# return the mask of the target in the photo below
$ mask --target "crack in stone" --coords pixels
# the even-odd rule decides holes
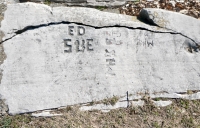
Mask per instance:
[[[178,34],[184,37],[189,39],[196,44],[196,46],[200,48],[200,46],[196,41],[189,37],[181,33],[179,33],[171,29],[159,26],[160,25],[156,25],[159,27],[170,31],[174,31],[173,32]]]
[[[157,27],[171,31],[172,31],[172,33],[180,34],[180,35],[189,39],[193,42],[194,42],[197,48],[200,49],[200,42],[198,43],[193,39],[182,33],[178,32],[177,32],[174,30],[163,26],[159,25],[156,23],[155,22],[153,17],[153,20],[150,16],[153,14],[149,14],[146,10],[141,10],[140,15],[139,13],[138,20],[139,20],[144,23],[147,24],[157,26]],[[164,17],[157,17],[156,16],[157,20],[161,20],[162,22],[163,18]]]
[[[200,47],[200,45],[197,44],[199,43],[194,42],[196,41],[191,38],[181,33],[176,32],[173,30],[172,30],[165,28],[164,29],[172,31],[170,32],[165,32],[150,30],[146,28],[139,27],[133,28],[135,27],[122,26],[118,25],[106,26],[101,27],[89,25],[76,22],[60,21],[62,22],[54,22],[46,24],[42,24],[33,26],[28,26],[20,30],[17,30],[15,33],[14,31],[15,35],[9,38],[5,39],[2,41],[0,43],[1,44],[11,39],[17,35],[21,34],[29,30],[32,30],[37,29],[41,27],[46,27],[54,25],[65,24],[73,24],[85,26],[95,28],[95,29],[110,28],[116,27],[121,28],[125,28],[133,30],[143,30],[155,33],[162,33],[177,34],[189,39],[190,40],[196,44],[198,48],[199,47]],[[156,26],[162,28],[164,27]]]

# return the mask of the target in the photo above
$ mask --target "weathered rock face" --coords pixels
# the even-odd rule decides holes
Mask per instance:
[[[8,108],[1,96],[0,94],[0,115],[5,114],[6,114],[6,113],[8,109]],[[1,43],[0,44],[0,65],[3,63],[6,57],[5,53],[4,52],[3,44]],[[6,9],[6,5],[4,3],[0,3],[0,23],[2,21],[4,17],[4,13]],[[1,41],[2,43],[2,39],[4,35],[4,34],[0,29],[0,43]],[[0,81],[2,78],[2,74],[3,70],[0,69]],[[1,2],[3,2],[2,0]]]
[[[19,0],[0,0],[0,4],[10,4],[19,3]]]
[[[133,17],[102,12],[93,9],[83,8],[73,8],[61,7],[51,8],[47,6],[37,4],[27,3],[21,4],[9,5],[2,23],[1,29],[4,33],[3,44],[6,59],[1,66],[3,72],[3,76],[1,80],[0,89],[1,98],[5,100],[11,114],[29,112],[33,111],[89,102],[96,100],[101,100],[108,97],[117,96],[125,96],[127,91],[132,94],[134,99],[140,93],[148,92],[150,95],[168,97],[178,97],[175,92],[185,92],[188,90],[200,90],[200,64],[200,56],[196,38],[189,38],[178,32],[155,26],[152,26],[139,21]],[[194,98],[199,98],[199,94],[197,93]],[[197,24],[192,25],[198,25],[200,21],[196,20]],[[190,31],[196,32],[196,28]]]
[[[2,115],[6,114],[6,113],[8,110],[8,106],[6,105],[4,100],[0,99],[0,115]],[[1,98],[1,97],[0,96],[0,98]]]
[[[54,5],[61,3],[61,4],[70,5],[88,6],[104,6],[108,7],[113,6],[117,6],[122,5],[129,1],[136,1],[134,0],[20,0],[20,2],[37,2],[35,3],[41,2],[51,4],[56,4]]]

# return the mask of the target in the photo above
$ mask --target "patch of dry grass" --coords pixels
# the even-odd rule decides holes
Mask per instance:
[[[78,106],[72,106],[62,109],[57,109],[53,111],[64,114],[62,116],[52,117],[41,117],[39,118],[33,117],[29,114],[25,114],[12,116],[7,115],[0,117],[0,128],[17,128],[21,127],[26,128],[124,128],[144,128],[148,127],[159,128],[175,128],[173,127],[180,128],[200,128],[200,100],[194,100],[174,99],[170,99],[174,103],[166,107],[155,107],[149,98],[144,98],[145,102],[145,105],[141,107],[135,107],[131,106],[127,108],[122,108],[109,111],[111,112],[104,113],[98,110],[88,111],[80,111]],[[118,100],[114,98],[113,101]]]

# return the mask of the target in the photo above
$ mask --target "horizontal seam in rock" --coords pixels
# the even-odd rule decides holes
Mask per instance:
[[[155,33],[162,33],[177,34],[185,37],[186,38],[190,39],[192,41],[197,45],[199,44],[197,43],[192,39],[181,33],[176,32],[173,30],[167,29],[169,28],[163,28],[167,30],[174,31],[172,32],[166,32],[156,31],[150,30],[146,28],[139,27],[133,28],[135,27],[122,26],[118,25],[106,26],[100,27],[89,25],[84,24],[80,23],[74,22],[60,21],[62,22],[54,22],[46,24],[42,24],[33,26],[28,26],[22,29],[15,32],[13,33],[17,34],[0,42],[0,44],[6,42],[6,41],[11,39],[17,35],[21,34],[29,30],[33,30],[41,27],[45,27],[54,25],[65,24],[74,24],[81,25],[94,28],[96,29],[109,28],[117,27],[120,28],[125,28],[133,30],[143,30]],[[156,26],[162,28],[164,27]]]

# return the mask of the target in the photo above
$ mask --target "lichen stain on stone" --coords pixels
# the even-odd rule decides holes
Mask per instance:
[[[0,23],[2,21],[4,17],[4,13],[7,8],[7,6],[6,5],[1,3],[0,6]]]
[[[160,26],[161,27],[166,27],[169,22],[170,21],[165,20],[164,16],[162,15],[160,15],[156,12],[154,12],[154,13],[150,15],[151,19],[156,22],[156,24]]]
[[[3,36],[4,38],[4,34],[1,30],[0,32],[0,65],[3,63],[6,58],[6,54],[5,54],[3,45],[2,40]],[[8,106],[5,104],[5,100],[3,99],[2,98],[0,94],[0,115],[2,115],[6,114],[8,110]],[[4,13],[6,9],[6,5],[4,4],[0,4],[0,24],[1,22],[2,21],[4,17]],[[1,83],[1,82],[3,74],[3,70],[1,68],[0,71],[0,85]],[[1,28],[1,23],[0,26]]]
[[[0,65],[3,63],[6,58],[6,55],[4,51],[3,44],[0,44]],[[1,85],[1,80],[3,75],[3,71],[4,70],[0,69],[0,83]]]
[[[6,58],[6,55],[4,51],[3,44],[2,42],[1,44],[2,40],[3,36],[4,38],[4,34],[1,30],[0,32],[0,65],[3,63]],[[2,21],[4,17],[4,13],[6,9],[7,8],[5,4],[0,4],[0,23]],[[0,84],[1,82],[2,77],[3,73],[2,75],[3,70],[0,69]],[[0,26],[1,28],[1,23]]]
[[[137,17],[135,16],[133,16],[132,19],[134,21],[138,21]]]
[[[5,104],[5,100],[1,99],[1,94],[0,97],[0,116],[3,115],[5,115],[6,114],[8,110],[8,106]]]

